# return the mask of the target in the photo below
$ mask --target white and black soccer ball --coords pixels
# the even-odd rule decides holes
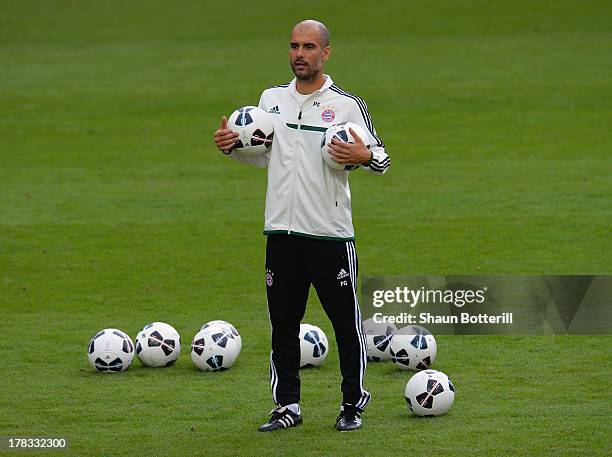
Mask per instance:
[[[123,331],[113,328],[107,328],[97,333],[91,340],[88,347],[88,359],[90,364],[99,372],[119,372],[127,370],[131,364],[134,357],[134,345],[130,337]]]
[[[230,328],[225,325],[217,325],[213,324],[201,330],[194,336],[191,346],[191,358],[197,368],[203,371],[222,371],[228,369],[235,363],[240,351],[237,341]]]
[[[240,353],[242,346],[242,339],[240,334],[234,325],[226,321],[222,320],[214,320],[206,323],[201,327],[201,331],[213,325],[226,326],[230,330],[234,337],[236,341],[238,348],[238,353]]]
[[[455,393],[455,388],[447,375],[442,372],[434,370],[423,370],[413,375],[408,382],[405,389],[405,397],[409,410],[417,416],[438,416],[446,413],[451,407],[454,401]]]
[[[392,324],[380,323],[375,322],[373,318],[363,321],[363,330],[366,338],[367,348],[367,357],[369,361],[377,362],[391,359],[390,350],[390,345],[391,339],[397,330],[396,326]]]
[[[434,336],[426,329],[420,326],[415,325],[411,325],[398,330],[391,339],[389,351],[390,350],[391,359],[396,367],[402,370],[418,370],[427,369],[435,360],[437,352],[437,345]]]
[[[247,154],[257,155],[265,153],[272,145],[274,133],[273,119],[271,114],[255,106],[244,106],[234,111],[230,116],[228,120],[228,128],[239,134],[238,141],[233,148]]]
[[[320,149],[323,160],[332,168],[336,170],[346,170],[348,171],[359,167],[356,165],[351,165],[341,164],[332,159],[328,146],[334,138],[343,142],[354,144],[355,140],[349,129],[350,127],[358,135],[363,142],[367,145],[369,141],[368,135],[362,127],[352,122],[343,122],[334,125],[328,128],[323,136]]]
[[[167,367],[173,365],[179,357],[181,349],[180,336],[176,329],[167,323],[159,322],[154,322],[145,326],[137,336],[136,341],[136,353],[139,359],[145,366],[152,367]]]
[[[319,327],[308,324],[300,324],[300,334],[299,332],[301,354],[300,361],[300,368],[309,367],[315,367],[321,365],[326,358],[329,351],[329,345],[326,335]]]

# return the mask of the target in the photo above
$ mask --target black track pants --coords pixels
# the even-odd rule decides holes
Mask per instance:
[[[357,260],[354,241],[331,241],[279,234],[268,236],[266,252],[266,276],[268,305],[272,330],[272,347],[270,371],[273,399],[276,404],[281,406],[300,402],[300,384],[299,371],[300,355],[299,326],[305,312],[310,284],[314,286],[320,301],[333,326],[338,347],[342,379],[343,402],[364,409],[370,399],[370,394],[362,387],[366,364],[366,346],[356,292],[357,276]]]

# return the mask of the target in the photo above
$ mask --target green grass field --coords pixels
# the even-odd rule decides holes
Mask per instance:
[[[220,117],[241,105],[256,103],[262,89],[292,78],[286,54],[290,27],[302,18],[317,17],[331,27],[333,51],[327,71],[342,88],[363,96],[392,158],[392,169],[383,179],[359,171],[352,174],[353,209],[361,274],[612,274],[612,5],[607,1],[422,2],[382,1],[369,5],[350,2],[148,2],[1,1],[0,6],[0,305],[2,312],[0,414],[0,435],[62,435],[71,441],[64,455],[362,456],[367,455],[611,455],[611,336],[439,336],[437,368],[449,374],[458,391],[450,414],[433,420],[409,417],[402,393],[409,375],[388,364],[370,364],[366,383],[374,397],[360,431],[342,435],[333,429],[341,396],[336,348],[321,368],[303,372],[304,426],[280,433],[259,435],[255,430],[272,407],[268,378],[269,326],[265,299],[263,215],[266,173],[230,160],[218,153],[211,142]],[[119,327],[134,337],[143,324],[156,320],[169,322],[182,333],[184,349],[177,365],[167,369],[144,369],[138,361],[123,375],[99,375],[87,364],[86,343],[100,328]],[[187,345],[203,322],[222,318],[235,324],[243,335],[244,349],[234,368],[222,373],[199,373],[191,363]],[[305,321],[320,325],[332,339],[331,327],[313,293]]]

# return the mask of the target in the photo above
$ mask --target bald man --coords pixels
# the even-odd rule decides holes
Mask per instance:
[[[270,371],[273,401],[276,405],[267,422],[259,427],[261,432],[279,430],[299,425],[303,420],[300,404],[300,352],[299,329],[305,312],[309,289],[312,284],[333,327],[339,352],[343,399],[335,426],[340,431],[355,430],[361,426],[361,415],[372,397],[364,387],[366,360],[366,347],[357,295],[357,259],[352,221],[350,189],[348,183],[349,171],[361,168],[374,175],[383,175],[390,166],[390,160],[375,130],[366,105],[362,99],[339,88],[323,70],[331,52],[329,31],[325,25],[315,20],[305,20],[295,25],[291,34],[289,54],[291,68],[295,76],[291,82],[266,89],[261,95],[259,107],[270,113],[274,122],[274,138],[271,148],[266,154],[254,157],[241,152],[240,148],[234,148],[239,134],[227,128],[227,121],[224,116],[213,138],[218,149],[233,159],[268,169],[264,233],[267,237],[265,274],[268,307],[272,331],[272,349],[270,359]],[[338,171],[325,163],[320,152],[322,139],[327,128],[340,122],[351,122],[363,127],[368,136],[362,139],[351,129],[355,144],[349,144],[334,138],[328,146],[335,161],[345,166]],[[318,335],[311,335],[320,350],[328,350],[318,342]]]

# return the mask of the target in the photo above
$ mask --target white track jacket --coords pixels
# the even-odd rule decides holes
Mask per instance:
[[[322,88],[314,92],[305,99],[297,92],[295,78],[290,83],[266,89],[261,96],[258,106],[271,114],[274,121],[274,139],[270,149],[265,155],[253,156],[241,154],[240,150],[234,150],[228,155],[234,159],[263,168],[268,166],[268,179],[266,201],[264,234],[284,233],[324,239],[354,240],[351,209],[351,196],[348,181],[349,171],[331,169],[323,160],[320,151],[322,138],[327,128],[337,123],[348,121],[358,124],[370,135],[365,140],[373,154],[373,160],[362,166],[369,172],[382,176],[391,164],[383,143],[377,136],[365,103],[362,99],[346,92],[334,85],[332,79],[326,75],[326,81]]]

